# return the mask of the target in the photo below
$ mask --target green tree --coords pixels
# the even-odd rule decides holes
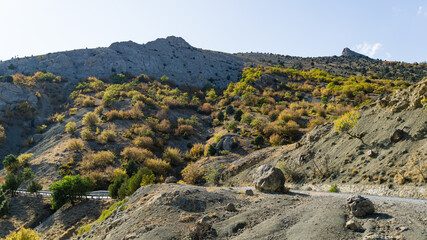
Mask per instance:
[[[210,144],[212,145],[209,145],[207,152],[207,154],[208,156],[212,156],[216,154],[217,151],[214,145]]]
[[[138,169],[138,165],[137,164],[134,160],[131,160],[125,165],[124,169],[125,167],[126,174],[130,177],[132,177],[136,172],[137,174]]]
[[[12,154],[9,154],[4,158],[3,163],[4,168],[9,172],[14,173],[19,169],[19,162],[16,156]]]
[[[71,176],[70,175],[63,178],[63,179],[53,183],[49,188],[52,191],[51,198],[52,209],[57,209],[64,205],[65,203],[69,202],[74,205],[74,203],[88,192],[92,190],[95,184],[88,178],[83,178],[79,175]]]
[[[121,186],[129,179],[128,175],[124,174],[122,174],[115,178],[115,179],[113,183],[109,185],[108,189],[109,191],[109,195],[110,197],[115,199],[119,197],[118,192]]]
[[[3,192],[3,188],[4,187],[0,186],[0,218],[5,215],[8,214],[9,210],[9,203],[6,198],[6,194],[4,190]]]
[[[227,116],[228,116],[232,115],[235,111],[233,107],[234,106],[228,105],[226,108],[225,113],[226,111]]]
[[[27,187],[27,191],[31,193],[36,193],[36,195],[38,191],[42,190],[42,186],[38,181],[34,180],[33,179]]]
[[[243,111],[239,109],[239,110],[234,113],[234,119],[239,122],[241,121],[241,118],[243,114]]]
[[[18,176],[12,173],[9,173],[6,177],[6,179],[4,183],[3,188],[4,191],[8,191],[11,193],[12,197],[14,197],[18,188],[20,184],[18,177]]]
[[[220,122],[224,121],[225,117],[224,113],[221,111],[220,110],[217,114],[216,118],[217,116],[217,118]]]
[[[255,145],[259,147],[260,147],[265,144],[265,140],[263,136],[261,135],[257,135],[259,136],[255,137],[254,142]]]
[[[145,167],[138,169],[138,173],[131,177],[128,182],[128,186],[126,195],[129,196],[133,194],[142,184],[145,185],[153,184],[154,182],[154,176],[153,172],[149,168]],[[144,183],[143,181],[144,179]]]
[[[31,168],[24,168],[24,170],[18,174],[18,177],[20,182],[24,182],[28,180],[33,179],[35,177],[34,173],[33,173]]]

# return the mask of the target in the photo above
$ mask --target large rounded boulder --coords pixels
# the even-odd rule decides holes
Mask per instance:
[[[260,191],[271,192],[278,192],[282,193],[286,192],[286,189],[284,185],[285,181],[285,177],[282,171],[270,165],[266,164],[261,166],[256,169],[253,175],[255,188]]]
[[[374,205],[370,200],[359,195],[353,195],[347,199],[347,206],[353,216],[358,217],[363,217],[367,215],[371,215],[371,214],[375,213],[375,209]]]

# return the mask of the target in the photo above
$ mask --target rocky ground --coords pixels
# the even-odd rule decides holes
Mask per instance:
[[[287,194],[262,193],[250,188],[209,188],[175,184],[164,184],[142,187],[130,197],[125,205],[126,209],[122,210],[117,209],[111,216],[88,232],[74,239],[363,239],[425,239],[427,235],[426,229],[427,219],[427,200],[403,200],[399,198],[379,197],[371,197],[376,213],[362,217],[354,217],[347,208],[346,201],[349,195],[330,193],[317,194],[310,192],[291,192]],[[349,220],[355,221],[356,229],[352,230],[345,226]]]

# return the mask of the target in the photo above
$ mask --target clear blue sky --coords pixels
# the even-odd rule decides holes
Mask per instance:
[[[340,55],[343,48],[347,47],[375,58],[411,62],[427,62],[427,1],[415,0],[410,1],[396,0],[365,0],[343,1],[296,0],[292,1],[280,0],[158,0],[0,0],[0,60],[6,60],[16,56],[21,57],[82,48],[107,47],[113,42],[131,40],[138,43],[143,43],[171,35],[180,36],[196,47],[227,52],[269,52],[295,56],[323,56]]]

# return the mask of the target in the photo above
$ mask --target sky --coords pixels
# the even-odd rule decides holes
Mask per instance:
[[[0,60],[84,48],[107,47],[114,42],[131,40],[140,44],[173,35],[182,37],[194,47],[232,53],[241,52],[261,52],[308,57],[341,55],[342,49],[346,47],[376,59],[411,62],[427,62],[427,0],[357,0],[351,1],[333,0],[214,0],[52,0],[0,0]]]

